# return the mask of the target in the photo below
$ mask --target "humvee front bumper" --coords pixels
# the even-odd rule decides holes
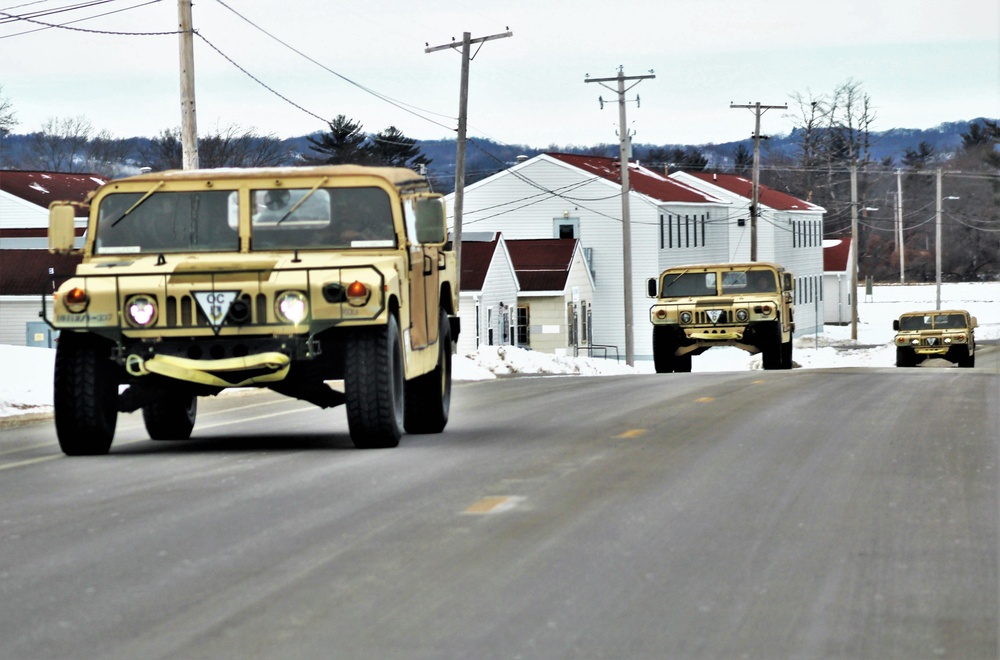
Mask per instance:
[[[132,353],[126,357],[125,367],[130,375],[138,377],[155,374],[178,380],[218,387],[240,387],[260,383],[267,383],[281,381],[287,376],[291,361],[288,355],[277,352],[269,352],[260,354],[220,359],[193,359],[161,354],[146,358]]]
[[[684,328],[686,338],[697,340],[716,341],[739,341],[743,339],[745,332],[745,327],[720,328]]]

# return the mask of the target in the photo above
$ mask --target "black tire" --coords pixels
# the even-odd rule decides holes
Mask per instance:
[[[403,431],[404,407],[404,369],[398,324],[394,316],[390,314],[386,325],[372,328],[364,328],[353,331],[348,337],[345,361],[345,387],[346,409],[351,438],[355,446],[360,449],[397,447]]]
[[[762,355],[762,367],[766,370],[773,370],[782,369],[782,347],[780,326],[777,322],[773,322],[773,327],[762,332],[763,341],[760,346]]]
[[[407,433],[414,434],[441,433],[446,426],[449,418],[452,379],[452,343],[449,320],[445,310],[439,312],[438,363],[434,370],[426,374],[407,381],[405,385],[404,428]]]
[[[653,331],[653,346],[654,368],[656,373],[673,373],[676,369],[676,357],[674,354],[677,348],[671,338],[671,329],[667,327],[660,327],[654,326]]]
[[[904,347],[896,347],[896,367],[901,367],[903,368],[915,366],[915,356],[912,349]]]
[[[692,354],[690,353],[680,356],[674,355],[674,371],[678,373],[690,373],[692,369]]]
[[[68,456],[108,454],[115,433],[118,409],[118,388],[117,367],[111,359],[111,344],[91,335],[63,331],[58,341],[55,362],[54,389],[54,413],[57,436],[62,451]]]
[[[161,400],[143,407],[142,411],[145,427],[150,438],[154,440],[186,440],[190,437],[195,424],[197,412],[197,396],[180,394],[166,396]]]
[[[790,335],[788,342],[783,342],[781,345],[781,369],[792,369],[793,363],[793,336]]]
[[[959,358],[957,363],[960,368],[974,368],[975,364],[975,355],[972,348],[966,344],[965,349],[965,355]]]

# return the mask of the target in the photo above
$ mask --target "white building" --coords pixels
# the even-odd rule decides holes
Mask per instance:
[[[595,345],[607,345],[625,355],[624,270],[620,173],[617,159],[592,156],[549,153],[531,158],[465,188],[463,230],[502,232],[505,239],[577,238],[584,250],[594,284],[590,334]],[[744,198],[697,178],[667,177],[634,163],[629,165],[634,347],[636,360],[652,360],[652,328],[648,317],[649,301],[645,296],[645,280],[671,266],[695,263],[742,261],[749,260],[749,228],[739,224],[746,214]],[[790,270],[816,294],[822,277],[822,209],[771,190],[763,200],[769,201],[771,192],[788,202],[764,209],[759,235],[758,259],[777,261]],[[811,309],[807,315],[797,316],[798,332],[812,332],[816,315]],[[815,247],[815,267],[806,268]],[[784,207],[796,203],[802,210]]]

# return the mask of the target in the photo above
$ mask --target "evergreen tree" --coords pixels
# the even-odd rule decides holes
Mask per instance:
[[[391,166],[404,167],[416,169],[421,165],[427,166],[431,161],[424,156],[416,145],[416,140],[407,137],[394,126],[390,126],[373,136],[370,151],[372,164]]]
[[[362,123],[354,121],[341,114],[328,123],[329,131],[320,135],[318,139],[311,136],[307,137],[313,151],[317,152],[321,156],[307,157],[308,162],[315,164],[366,164],[371,160],[372,152],[367,136],[362,130]]]

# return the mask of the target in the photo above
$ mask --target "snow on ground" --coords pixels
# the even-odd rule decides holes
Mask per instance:
[[[851,326],[825,326],[823,333],[798,336],[795,340],[794,360],[800,368],[891,367],[895,361],[892,321],[904,312],[935,309],[935,285],[882,285],[874,287],[872,298],[859,297],[857,341],[851,340]],[[461,381],[485,380],[507,375],[526,374],[610,375],[654,372],[652,361],[638,361],[634,368],[621,361],[593,358],[572,358],[534,352],[508,346],[486,346],[469,355],[456,355],[454,359],[454,378]],[[51,412],[54,350],[0,344],[0,417]],[[977,340],[1000,340],[1000,283],[957,283],[942,285],[942,309],[965,309],[978,318],[979,326],[975,332]],[[734,348],[715,348],[693,359],[693,372],[761,369],[761,358]]]

